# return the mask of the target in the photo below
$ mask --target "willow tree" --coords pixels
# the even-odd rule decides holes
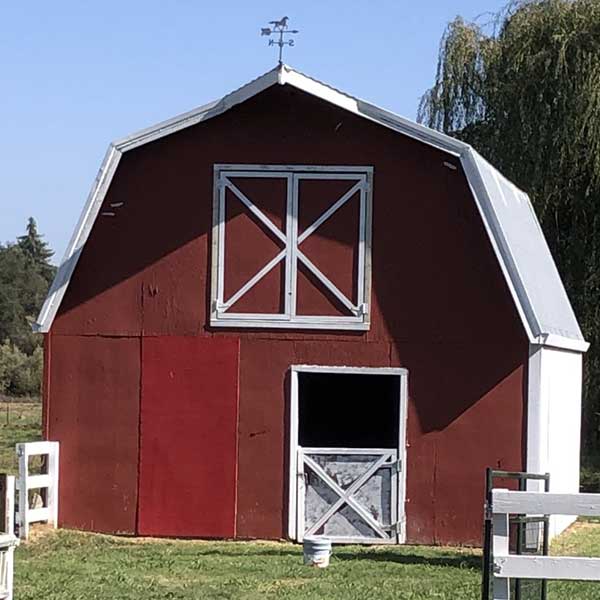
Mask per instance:
[[[586,338],[592,344],[587,356],[584,378],[584,448],[588,456],[600,456],[600,37],[600,0],[520,0],[510,4],[487,23],[465,21],[459,18],[450,23],[442,39],[435,83],[422,98],[419,110],[419,121],[470,143],[531,196],[545,233]]]

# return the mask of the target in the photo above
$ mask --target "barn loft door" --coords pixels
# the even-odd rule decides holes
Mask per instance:
[[[308,536],[315,537],[323,536],[339,543],[400,543],[405,537],[404,501],[405,495],[405,457],[406,373],[401,369],[369,369],[338,367],[300,366],[292,369],[292,435],[291,454],[295,459],[290,466],[290,537],[299,541]]]
[[[142,338],[142,375],[138,533],[142,535],[227,538],[235,536],[236,468],[237,458],[237,413],[239,345],[237,340],[221,338],[163,336]]]
[[[218,326],[281,327],[343,329],[366,329],[369,325],[371,168],[365,167],[249,167],[220,165],[215,168],[215,192],[213,242],[213,276],[211,324]]]

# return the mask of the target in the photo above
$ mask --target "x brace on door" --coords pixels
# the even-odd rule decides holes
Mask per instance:
[[[268,170],[244,170],[222,166],[216,168],[216,195],[213,237],[217,239],[216,249],[213,241],[213,272],[216,266],[216,295],[213,275],[213,301],[211,324],[230,326],[306,327],[356,329],[368,329],[368,298],[370,277],[370,186],[371,170],[367,168],[357,168],[357,172],[330,172],[328,167],[312,167],[311,172],[295,172],[301,167],[286,167],[286,171]],[[299,247],[343,206],[358,195],[359,208],[358,257],[356,298],[348,298]],[[226,237],[226,201],[228,190],[252,215],[258,224],[283,245],[283,249],[259,270],[228,298],[224,297]],[[285,310],[281,313],[272,314],[235,312],[235,304],[256,285],[282,261],[285,261]],[[299,192],[299,184],[302,179],[319,180],[345,180],[355,183],[337,199],[332,199],[332,204],[302,232],[298,233],[298,208],[303,199]],[[254,203],[236,184],[236,178],[274,178],[285,179],[287,183],[286,214],[285,232],[281,230],[257,205],[258,197]],[[298,315],[296,282],[299,262],[303,265],[348,314],[338,316],[312,315]]]
[[[373,537],[381,542],[396,542],[397,514],[396,508],[397,498],[397,472],[400,467],[396,450],[376,449],[354,449],[298,448],[298,475],[302,480],[299,487],[299,532],[303,532],[304,537],[317,535],[338,512],[347,504],[374,533]],[[347,489],[343,488],[326,469],[314,460],[315,455],[329,455],[333,457],[348,456],[346,457],[367,456],[373,457],[373,461],[360,476],[355,479]],[[305,511],[306,491],[304,479],[307,473],[306,467],[338,497],[319,518],[307,527],[305,525]],[[387,506],[392,523],[384,523],[382,519],[377,519],[373,513],[357,499],[356,495],[366,483],[386,468],[390,470],[390,489],[378,499]],[[346,541],[344,536],[327,533],[327,537],[333,540]]]

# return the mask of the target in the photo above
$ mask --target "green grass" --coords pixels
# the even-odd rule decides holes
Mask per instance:
[[[320,570],[303,566],[301,547],[286,543],[177,541],[123,538],[62,530],[57,532],[47,531],[17,549],[15,592],[20,600],[65,600],[117,598],[125,600],[143,598],[147,600],[161,599],[252,600],[265,599],[344,600],[385,599],[406,600],[478,600],[480,593],[480,554],[477,550],[421,547],[383,547],[335,546],[330,568]],[[553,548],[553,554],[600,556],[600,523],[579,523],[558,539]],[[600,584],[577,582],[549,582],[549,600],[595,600],[600,597]]]
[[[600,524],[597,519],[591,519],[578,522],[553,542],[551,551],[553,555],[600,557]],[[600,596],[600,582],[573,582],[566,581],[562,582],[549,582],[550,600],[598,600]]]
[[[479,593],[479,557],[476,552],[410,547],[379,548],[351,547],[336,547],[330,568],[321,570],[303,566],[301,548],[292,544],[251,542],[148,541],[63,531],[45,535],[17,550],[16,590],[19,600],[44,598],[66,600],[102,598],[137,599],[233,599],[256,600],[265,598],[319,600],[329,599],[362,600],[370,598],[387,599],[476,599]]]
[[[6,473],[16,475],[18,471],[15,449],[15,443],[34,441],[41,439],[40,427],[41,419],[41,402],[9,402],[1,401],[0,406],[0,473]]]
[[[303,566],[301,547],[285,543],[247,542],[216,542],[136,539],[60,530],[35,530],[32,540],[18,548],[16,556],[15,590],[18,600],[86,600],[111,598],[123,600],[146,599],[256,600],[260,599],[345,600],[393,599],[398,600],[478,600],[480,596],[480,552],[476,550],[404,546],[394,547],[335,546],[330,568],[320,570]],[[39,439],[40,403],[17,403],[11,405],[10,422],[6,427],[5,405],[0,402],[0,472],[16,472],[14,443]],[[560,555],[600,556],[600,522],[579,522],[553,544],[552,553]],[[600,584],[572,582],[549,582],[549,600],[595,600],[600,598]]]

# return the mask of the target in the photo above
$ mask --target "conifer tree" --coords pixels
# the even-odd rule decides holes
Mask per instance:
[[[22,250],[26,257],[30,258],[46,281],[50,284],[54,276],[55,270],[49,261],[54,254],[37,230],[37,225],[34,217],[29,217],[25,234],[18,237],[17,242],[18,247]]]

